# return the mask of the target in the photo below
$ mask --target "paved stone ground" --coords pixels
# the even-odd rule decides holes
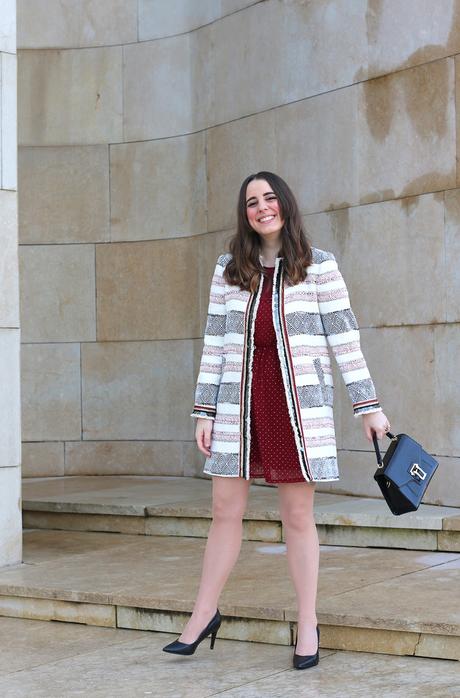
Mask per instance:
[[[460,696],[460,663],[455,661],[355,652],[320,650],[320,665],[302,672],[292,668],[292,647],[217,639],[214,650],[210,650],[209,641],[205,640],[191,657],[177,657],[163,653],[161,647],[178,636],[166,633],[91,627],[77,624],[5,618],[0,618],[0,695],[4,698],[64,698],[72,696],[105,697],[109,698],[147,696],[158,698],[202,698],[219,695],[228,698],[284,698],[288,696],[335,698],[369,697],[378,694],[380,698],[447,698]]]

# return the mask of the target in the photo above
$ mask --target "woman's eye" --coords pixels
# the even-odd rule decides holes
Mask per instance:
[[[268,197],[266,197],[266,200],[275,200],[277,197],[274,195]],[[247,207],[251,207],[254,206],[257,202],[252,202],[246,205],[249,206]]]

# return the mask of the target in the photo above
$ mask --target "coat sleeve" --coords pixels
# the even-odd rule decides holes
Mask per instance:
[[[202,417],[214,420],[216,413],[217,396],[222,374],[223,355],[226,319],[225,298],[225,281],[223,277],[225,254],[218,257],[211,283],[207,317],[204,335],[204,342],[195,392],[194,407],[190,416],[195,418]]]
[[[318,303],[323,327],[326,336],[340,370],[353,406],[353,411],[355,418],[366,413],[383,411],[376,396],[376,391],[360,346],[360,334],[357,320],[351,307],[347,288],[335,258],[332,252],[328,252],[327,258],[319,264],[319,271],[316,279]]]

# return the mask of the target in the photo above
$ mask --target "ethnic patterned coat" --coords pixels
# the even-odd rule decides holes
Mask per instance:
[[[331,481],[339,479],[333,412],[333,383],[330,348],[338,365],[352,403],[354,416],[382,410],[360,346],[360,335],[357,321],[350,304],[348,291],[334,256],[331,252],[312,247],[313,262],[304,281],[294,285],[287,284],[284,278],[283,257],[277,257],[273,276],[272,311],[284,388],[302,474],[307,481]],[[204,417],[214,421],[210,447],[211,455],[206,458],[203,472],[212,475],[249,478],[251,389],[255,320],[263,284],[272,282],[262,275],[257,290],[252,292],[227,284],[222,274],[232,254],[219,254],[212,279],[203,349],[191,417]]]

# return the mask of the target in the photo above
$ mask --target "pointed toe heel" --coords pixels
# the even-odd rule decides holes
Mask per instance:
[[[198,646],[207,636],[211,634],[210,649],[213,649],[218,631],[220,627],[222,619],[218,608],[216,613],[207,626],[203,629],[194,642],[190,643],[184,643],[178,640],[176,640],[163,647],[162,650],[169,653],[184,655],[192,655]]]
[[[318,642],[318,647],[316,653],[312,655],[298,655],[294,650],[293,660],[293,664],[294,668],[299,669],[304,669],[309,668],[318,664],[319,662],[319,647],[320,633],[318,625],[316,627]]]

